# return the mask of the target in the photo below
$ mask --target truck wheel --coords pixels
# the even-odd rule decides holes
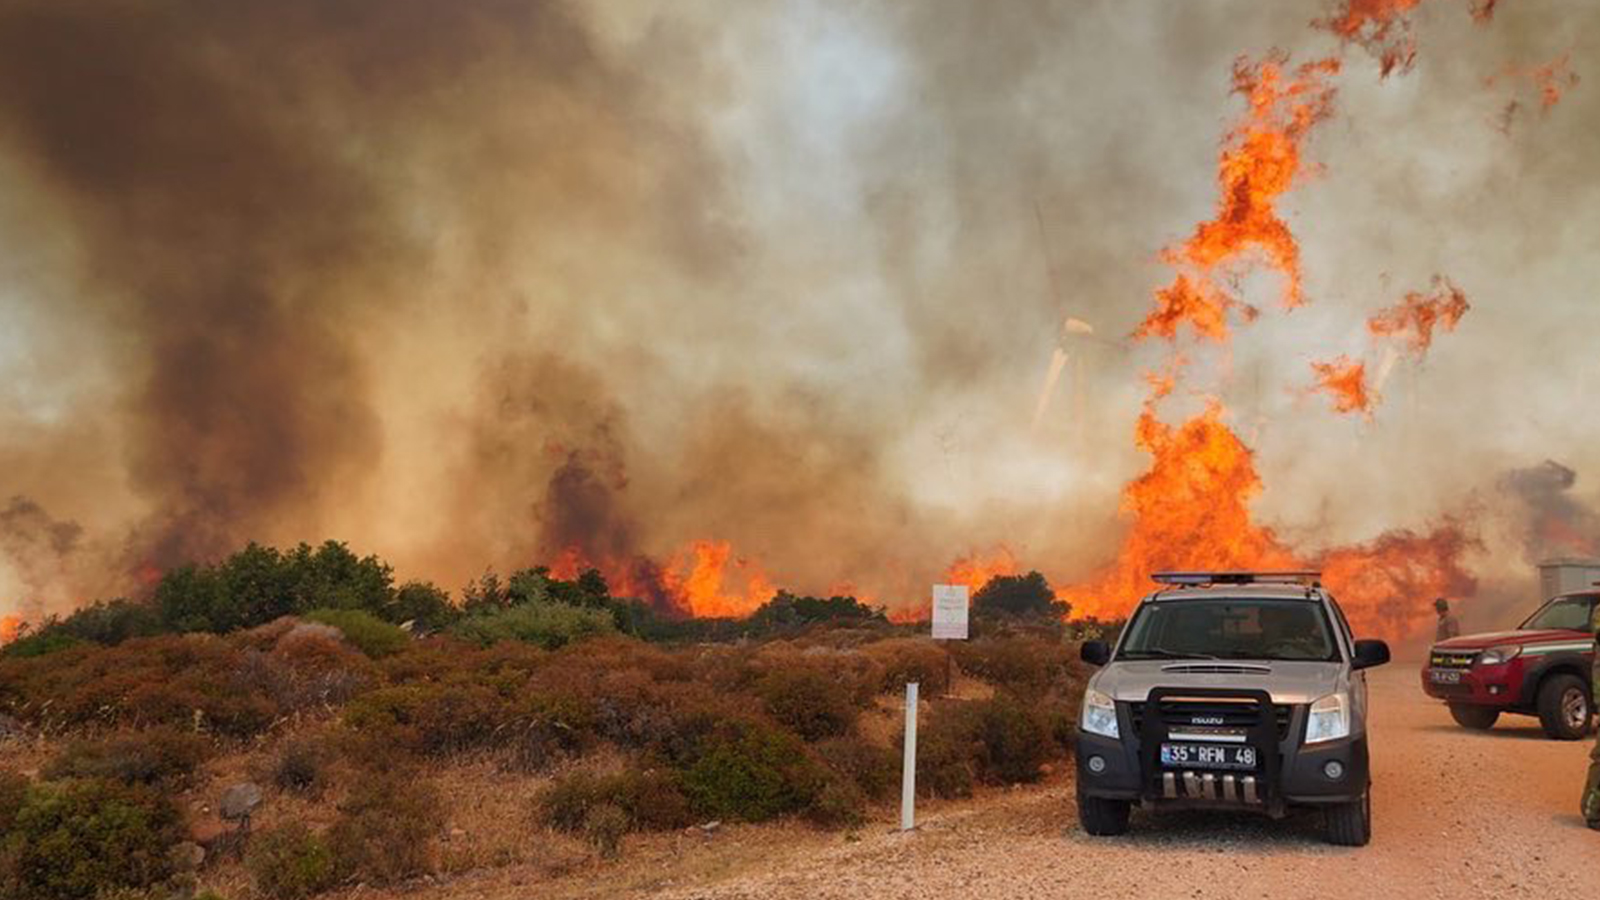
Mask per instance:
[[[1333,845],[1358,847],[1367,845],[1371,837],[1371,789],[1370,784],[1358,801],[1330,806],[1324,811],[1326,840]]]
[[[1078,800],[1078,808],[1080,821],[1086,833],[1096,836],[1111,836],[1124,834],[1128,829],[1131,805],[1129,801],[1112,800],[1079,795]]]
[[[1537,706],[1542,727],[1548,737],[1558,740],[1578,740],[1587,733],[1592,711],[1592,703],[1588,688],[1582,679],[1575,675],[1559,674],[1549,678],[1541,685],[1538,693]]]
[[[1452,716],[1457,723],[1463,727],[1474,730],[1488,730],[1494,725],[1500,714],[1498,708],[1464,704],[1451,704],[1449,708]]]

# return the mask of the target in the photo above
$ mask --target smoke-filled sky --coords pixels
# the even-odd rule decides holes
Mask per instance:
[[[1222,351],[1199,349],[1166,414],[1179,419],[1212,393],[1259,456],[1258,518],[1307,551],[1453,517],[1473,527],[1482,623],[1531,600],[1530,559],[1594,548],[1600,426],[1588,413],[1600,391],[1600,69],[1600,7],[1586,2],[1504,0],[1480,23],[1463,0],[1427,0],[1410,15],[1416,64],[1382,78],[1376,57],[1310,25],[1336,3],[1244,0],[868,4],[859,2],[542,3],[525,0],[282,0],[276,3],[0,1],[0,574],[0,613],[31,614],[125,591],[140,568],[215,557],[250,539],[279,543],[335,537],[453,590],[480,571],[551,560],[564,549],[667,561],[693,539],[725,540],[778,584],[816,593],[847,582],[889,603],[920,595],[954,557],[1005,545],[1055,579],[1085,577],[1117,550],[1119,489],[1148,462],[1131,438],[1146,383],[1167,350],[1125,340],[1171,275],[1159,254],[1215,212],[1217,147],[1243,105],[1229,90],[1234,59],[1283,49],[1293,62],[1341,56],[1332,116],[1305,141],[1314,172],[1277,203],[1301,247],[1307,306],[1285,314],[1270,276],[1240,286],[1263,313]],[[1340,415],[1310,389],[1312,360],[1377,356],[1365,319],[1441,275],[1462,289],[1472,309],[1420,362],[1399,362],[1371,419]],[[1070,357],[1038,428],[1030,421],[1058,340]],[[1089,323],[1096,335],[1060,337],[1066,316]]]

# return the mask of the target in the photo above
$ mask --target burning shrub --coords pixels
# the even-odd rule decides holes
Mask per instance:
[[[410,636],[399,627],[381,620],[367,612],[351,609],[319,609],[306,614],[307,620],[332,626],[340,632],[346,640],[371,658],[379,658],[397,653],[412,643]]]
[[[843,734],[853,725],[857,714],[849,689],[824,673],[805,669],[768,671],[755,686],[755,692],[763,701],[767,710],[776,720],[792,729],[805,739],[811,741]]]
[[[186,782],[208,755],[209,744],[199,735],[178,732],[168,726],[123,734],[101,740],[77,740],[68,744],[43,771],[46,779],[81,778],[96,778],[150,786],[180,784]]]
[[[99,780],[77,780],[30,786],[0,850],[4,868],[0,873],[0,894],[37,900],[89,900],[109,890],[146,888],[164,881],[172,874],[169,849],[182,838],[179,812],[169,803],[147,789]]]
[[[786,732],[754,720],[726,720],[705,737],[683,773],[683,788],[697,813],[711,818],[762,821],[806,809],[816,798],[826,778],[822,768],[807,755],[801,741]]]
[[[245,858],[245,863],[259,892],[273,900],[303,900],[332,888],[339,881],[333,853],[325,840],[311,832],[301,823],[289,823],[273,829],[262,831],[252,836]]]
[[[575,772],[557,781],[538,797],[539,814],[543,821],[558,830],[576,832],[584,830],[594,810],[608,805],[625,813],[627,829],[636,831],[667,830],[684,827],[692,821],[689,805],[681,789],[678,777],[670,771],[648,770],[629,770],[607,774]]]
[[[368,776],[353,787],[349,796],[340,808],[341,816],[328,833],[328,840],[339,871],[373,884],[388,884],[429,872],[432,867],[435,837],[445,824],[439,795],[433,786],[410,773],[392,771]]]
[[[551,649],[588,637],[609,633],[614,629],[613,617],[606,610],[586,608],[561,603],[547,602],[500,608],[487,608],[463,618],[452,627],[451,633],[464,640],[487,646],[500,641],[516,640]]]
[[[900,692],[908,682],[918,682],[924,696],[933,696],[948,689],[948,660],[945,651],[927,638],[896,638],[867,645],[861,651],[882,665],[881,692]]]

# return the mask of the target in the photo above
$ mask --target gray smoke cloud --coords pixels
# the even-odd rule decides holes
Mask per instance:
[[[17,202],[0,219],[13,258],[0,269],[6,333],[0,341],[0,495],[24,494],[82,525],[123,566],[213,556],[243,541],[342,538],[392,559],[404,574],[457,585],[484,567],[537,563],[564,549],[660,563],[697,537],[728,540],[781,584],[815,592],[847,579],[892,602],[916,602],[954,556],[1004,543],[1058,581],[1089,574],[1118,544],[1117,492],[1146,462],[1130,435],[1158,349],[1124,342],[1168,275],[1157,254],[1214,211],[1217,143],[1240,107],[1226,92],[1233,59],[1281,48],[1298,61],[1342,52],[1334,36],[1311,27],[1334,3],[1054,2],[869,6],[849,2],[629,4],[364,2],[64,4],[13,0],[0,7],[0,183]],[[1415,15],[1416,66],[1386,78],[1359,47],[1345,53],[1335,114],[1307,144],[1318,171],[1279,206],[1301,241],[1309,306],[1283,314],[1270,279],[1241,286],[1266,312],[1223,357],[1196,350],[1196,375],[1166,411],[1178,419],[1210,392],[1228,403],[1230,423],[1255,446],[1265,487],[1256,511],[1309,550],[1503,505],[1467,503],[1506,470],[1551,457],[1587,480],[1600,458],[1580,410],[1600,384],[1587,343],[1600,319],[1586,292],[1597,276],[1600,79],[1585,78],[1544,114],[1529,101],[1506,133],[1496,118],[1528,81],[1490,75],[1568,55],[1581,76],[1600,58],[1600,13],[1587,4],[1507,4],[1479,26],[1463,4],[1425,3]],[[1474,309],[1422,362],[1401,362],[1371,423],[1337,417],[1304,395],[1308,360],[1371,352],[1363,320],[1440,273],[1462,286]],[[1073,356],[1039,431],[1028,428],[1037,386],[1059,341]],[[1490,542],[1474,567],[1502,580],[1526,569],[1520,546]],[[1061,335],[1068,315],[1091,325],[1094,335]]]

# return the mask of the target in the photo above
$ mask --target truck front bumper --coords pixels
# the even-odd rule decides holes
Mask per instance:
[[[1287,740],[1279,744],[1280,760],[1276,784],[1261,783],[1257,790],[1262,800],[1257,809],[1270,814],[1281,814],[1285,806],[1311,806],[1354,802],[1362,797],[1370,783],[1369,755],[1366,735],[1305,746]],[[1250,808],[1248,804],[1215,798],[1224,793],[1209,782],[1204,792],[1195,797],[1186,785],[1184,770],[1174,769],[1143,773],[1136,740],[1117,740],[1089,734],[1080,734],[1076,749],[1077,790],[1082,796],[1142,802],[1152,805]],[[1175,796],[1168,796],[1162,776],[1172,773]],[[1329,762],[1337,762],[1335,778],[1330,773]],[[1215,777],[1247,774],[1217,772]]]
[[[1508,663],[1488,666],[1476,665],[1470,668],[1440,668],[1440,673],[1452,673],[1458,680],[1454,682],[1440,682],[1435,680],[1435,667],[1423,666],[1420,675],[1422,689],[1426,695],[1450,703],[1505,707],[1517,704],[1520,698],[1523,678],[1520,659],[1515,659]]]

